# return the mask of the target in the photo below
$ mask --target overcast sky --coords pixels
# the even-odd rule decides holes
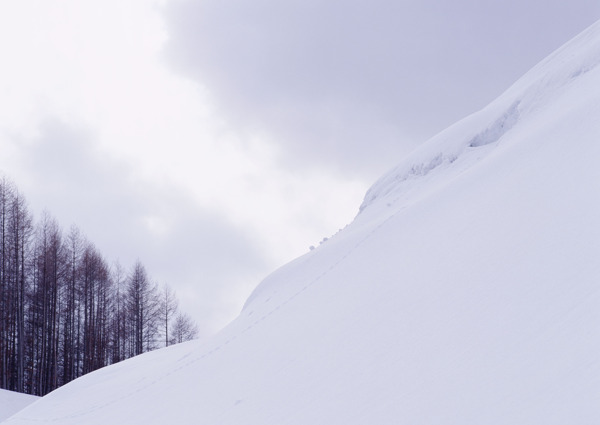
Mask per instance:
[[[75,223],[112,263],[117,260],[128,270],[139,257],[155,281],[171,285],[177,292],[183,309],[197,319],[203,336],[213,333],[236,316],[252,289],[269,273],[351,222],[369,185],[413,148],[461,118],[485,106],[536,63],[600,17],[599,1],[485,0],[251,0],[0,0],[0,171],[12,179],[24,193],[36,218],[46,208],[66,230]]]

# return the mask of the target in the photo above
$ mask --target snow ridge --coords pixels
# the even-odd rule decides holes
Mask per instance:
[[[516,82],[497,99],[482,110],[466,118],[434,137],[413,152],[405,161],[382,176],[368,191],[359,210],[359,214],[378,200],[382,199],[393,193],[396,198],[406,189],[401,184],[412,178],[425,176],[441,165],[453,163],[472,148],[496,144],[523,119],[538,112],[577,81],[597,68],[600,63],[600,20],[560,48],[533,68]],[[473,135],[472,128],[484,128]]]

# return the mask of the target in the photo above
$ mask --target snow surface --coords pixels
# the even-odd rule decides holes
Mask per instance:
[[[600,51],[600,26],[598,22],[534,68],[493,103],[439,134],[377,182],[367,194],[358,216],[350,225],[316,249],[273,273],[256,288],[238,318],[213,338],[204,342],[194,341],[143,355],[89,374],[53,392],[8,420],[7,424],[53,423],[68,424],[323,424],[492,425],[496,424],[595,425],[600,424]]]
[[[35,401],[39,399],[39,397],[14,392],[2,389],[0,389],[0,421],[4,420],[8,418],[24,408]]]

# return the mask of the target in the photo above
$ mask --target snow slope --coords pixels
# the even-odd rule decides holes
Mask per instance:
[[[1,421],[11,416],[30,404],[39,399],[38,397],[14,392],[2,389],[0,389],[0,421]]]
[[[238,318],[208,342],[192,342],[153,352],[92,373],[52,393],[4,423],[11,424],[49,423],[72,424],[337,424],[478,425],[555,424],[600,424],[600,103],[600,26],[598,22],[538,65],[489,106],[434,137],[370,188],[356,220],[323,245],[272,274],[255,289]]]

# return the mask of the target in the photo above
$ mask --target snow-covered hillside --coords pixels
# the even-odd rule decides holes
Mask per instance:
[[[0,421],[8,418],[30,404],[39,399],[38,397],[14,392],[0,389]]]
[[[493,103],[433,138],[369,189],[356,220],[323,245],[272,274],[251,295],[239,317],[209,342],[192,342],[147,354],[85,376],[43,398],[6,422],[12,424],[49,423],[72,424],[234,424],[238,425],[303,424],[417,424],[472,425],[557,424],[597,425],[600,421],[600,137],[600,26],[598,22],[533,69]]]

